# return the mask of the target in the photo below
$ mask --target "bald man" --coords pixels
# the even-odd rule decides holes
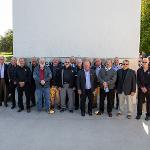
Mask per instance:
[[[138,99],[137,110],[137,114],[136,118],[138,121],[141,117],[142,113],[142,108],[143,102],[146,98],[146,115],[145,119],[146,121],[150,120],[150,75],[149,60],[148,58],[143,58],[142,65],[143,66],[139,68],[137,72],[137,77],[138,93]]]

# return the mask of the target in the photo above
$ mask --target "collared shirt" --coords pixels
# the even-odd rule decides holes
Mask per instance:
[[[98,78],[99,72],[101,70],[101,66],[97,67],[96,68],[96,75]]]
[[[122,68],[121,67],[120,65],[119,65],[113,65],[112,69],[113,68],[116,72],[117,71]]]
[[[105,67],[106,72],[107,71],[111,70],[111,66],[110,68]]]
[[[2,65],[0,65],[0,78],[4,78],[4,64]]]
[[[85,74],[86,82],[85,89],[91,89],[91,84],[90,75],[90,71],[88,71],[84,70]]]

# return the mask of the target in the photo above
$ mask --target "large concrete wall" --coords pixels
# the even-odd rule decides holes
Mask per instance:
[[[123,58],[137,58],[138,56],[140,33],[140,8],[141,0],[13,0],[13,16],[14,38],[14,55],[20,57],[20,56],[27,57],[35,56],[54,57],[65,57],[69,56],[84,57],[113,57],[117,56]]]

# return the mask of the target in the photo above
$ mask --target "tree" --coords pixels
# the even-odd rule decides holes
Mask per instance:
[[[142,0],[142,5],[141,9],[142,7],[141,20],[141,32],[140,47],[140,52],[145,52],[146,54],[150,54],[150,0]]]
[[[13,31],[12,30],[8,30],[5,34],[4,36],[0,36],[0,52],[12,52],[13,54]]]

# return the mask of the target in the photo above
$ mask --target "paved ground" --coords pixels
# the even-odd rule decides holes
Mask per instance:
[[[150,122],[146,122],[143,117],[140,121],[134,120],[136,119],[129,120],[124,116],[118,118],[114,115],[112,118],[108,118],[106,114],[101,117],[98,117],[94,115],[90,118],[87,114],[84,118],[80,116],[80,112],[78,111],[72,114],[68,112],[61,113],[57,112],[53,115],[49,115],[44,112],[39,113],[34,109],[29,115],[24,111],[20,113],[16,112],[17,109],[11,111],[10,106],[8,108],[0,107],[0,150],[51,150],[99,150],[150,150]]]

